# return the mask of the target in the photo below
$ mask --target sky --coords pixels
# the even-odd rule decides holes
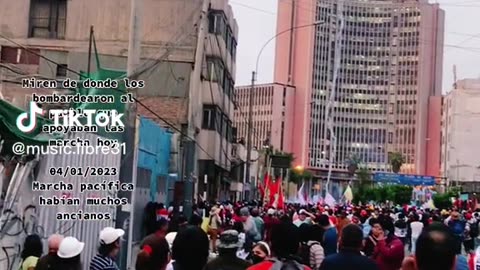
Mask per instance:
[[[443,74],[443,93],[450,91],[454,80],[453,71],[453,65],[456,65],[458,79],[469,78],[480,78],[480,26],[480,0],[450,0],[434,1],[430,0],[431,3],[436,2],[440,3],[446,14],[445,29],[445,40]],[[237,63],[236,86],[251,84],[251,74],[254,69],[258,53],[265,42],[275,35],[276,25],[277,0],[230,0],[239,28],[239,37],[237,51]],[[257,83],[268,83],[273,81],[274,62],[275,40],[273,40],[265,49],[260,56]]]

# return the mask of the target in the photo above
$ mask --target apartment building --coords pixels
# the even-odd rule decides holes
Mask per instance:
[[[138,78],[146,81],[146,87],[137,91],[138,99],[149,108],[175,126],[186,131],[190,126],[199,145],[196,150],[196,176],[203,179],[205,173],[210,179],[210,196],[219,197],[221,189],[228,190],[229,180],[227,176],[230,168],[233,110],[232,96],[235,77],[235,64],[238,27],[228,0],[205,0],[208,7],[208,27],[204,29],[206,40],[199,40],[203,0],[175,0],[169,1],[143,0],[141,63],[139,69],[149,67]],[[0,0],[0,33],[8,38],[53,61],[53,63],[26,51],[8,40],[0,38],[0,77],[13,82],[1,84],[1,96],[20,107],[25,107],[32,89],[23,89],[17,84],[19,75],[37,74],[50,78],[80,78],[68,70],[87,71],[90,27],[93,26],[95,40],[99,55],[100,65],[105,68],[126,70],[128,48],[130,13],[130,0],[18,0],[14,1]],[[164,127],[169,126],[142,106],[138,106],[138,113],[155,121]],[[44,92],[73,93],[64,89],[35,89],[36,93]],[[92,57],[91,71],[96,71],[96,61]],[[206,186],[199,185],[198,193],[202,193]],[[193,71],[201,68],[200,76]],[[201,55],[201,62],[196,60],[196,55]]]
[[[291,152],[294,141],[292,140],[293,122],[293,112],[295,89],[291,86],[274,83],[270,84],[265,84],[255,85],[253,90],[252,123],[252,146],[260,150],[268,142],[274,149],[285,152]],[[235,88],[235,101],[234,124],[238,139],[246,142],[248,135],[248,123],[249,101],[251,86],[239,86]]]
[[[475,149],[478,144],[478,138],[480,138],[480,79],[466,79],[456,82],[456,88],[447,93],[443,100],[442,127],[442,141],[441,168],[443,175],[447,178],[450,185],[457,184],[461,185],[470,182],[480,182],[480,157]]]

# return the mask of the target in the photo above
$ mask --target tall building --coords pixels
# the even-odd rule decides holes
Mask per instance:
[[[469,182],[480,182],[480,157],[477,152],[473,150],[478,144],[478,138],[480,138],[480,79],[467,79],[456,82],[456,87],[445,96],[443,102],[442,129],[442,146],[441,165],[442,171],[447,180],[451,184],[458,183],[468,186]],[[472,191],[478,191],[478,186],[477,189]]]
[[[253,90],[252,125],[252,146],[261,149],[267,141],[274,149],[286,152],[292,152],[292,147],[293,115],[294,105],[295,89],[291,86],[275,83],[271,84],[266,84],[256,85]],[[236,129],[237,139],[246,143],[248,135],[249,94],[251,90],[251,86],[240,86],[235,88],[235,102],[234,125]]]
[[[233,131],[233,97],[238,29],[229,0],[182,0],[168,1],[144,0],[142,13],[141,56],[142,60],[139,69],[145,69],[138,79],[145,80],[146,86],[137,92],[138,98],[151,110],[177,128],[186,131],[188,126],[193,132],[198,145],[195,156],[195,169],[198,180],[208,177],[208,197],[225,198],[229,195],[229,177]],[[94,26],[94,35],[102,67],[126,71],[128,50],[130,14],[130,0],[20,0],[16,1],[0,0],[0,16],[1,34],[43,56],[52,59],[55,63],[30,53],[11,42],[0,37],[0,79],[18,80],[20,74],[38,74],[48,78],[69,78],[77,80],[79,76],[68,70],[87,71],[90,26]],[[24,108],[32,91],[14,83],[4,83],[0,89],[0,96]],[[168,128],[167,124],[142,106],[138,106],[138,113],[149,118]],[[73,93],[65,89],[35,89],[36,93],[48,93],[55,92],[68,95]],[[200,29],[202,12],[205,5],[208,19],[207,27]],[[172,161],[177,162],[177,168],[183,168],[179,152],[172,154]],[[197,194],[202,194],[207,187],[200,183]],[[92,57],[91,72],[96,70],[95,58]],[[201,30],[206,38],[199,40]],[[138,172],[144,176],[152,172]]]
[[[427,156],[429,96],[441,96],[444,29],[444,11],[436,4],[430,4],[426,0],[279,0],[277,33],[285,32],[277,37],[274,81],[296,87],[293,136],[295,142],[292,146],[297,162],[310,169],[323,172],[329,168],[331,162],[333,171],[346,171],[349,158],[354,155],[358,156],[367,167],[374,171],[389,171],[388,154],[392,152],[400,152],[406,160],[402,172],[422,174],[426,172]]]

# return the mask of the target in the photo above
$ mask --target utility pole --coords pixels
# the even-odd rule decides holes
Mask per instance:
[[[90,76],[91,69],[91,65],[92,49],[92,45],[94,34],[94,27],[92,24],[90,27],[90,28],[89,47],[88,52],[87,75],[88,73]]]
[[[183,211],[187,216],[191,215],[194,197],[199,197],[193,193],[198,191],[198,161],[196,147],[196,129],[195,125],[200,104],[201,75],[205,50],[205,41],[208,29],[208,12],[210,4],[210,0],[203,0],[202,8],[200,18],[197,35],[198,35],[194,67],[191,76],[189,90],[188,124],[188,131],[187,129],[188,138],[183,138],[184,142],[184,170],[182,173],[182,179],[185,183],[185,191]]]
[[[248,118],[247,139],[247,145],[246,166],[246,170],[244,182],[244,191],[245,189],[245,185],[249,182],[250,178],[251,161],[252,141],[252,129],[253,99],[253,95],[255,84],[255,79],[256,73],[254,70],[252,73],[251,84],[251,88],[249,92],[249,103]],[[245,195],[245,192],[243,192],[243,195]]]
[[[137,107],[135,102],[125,104],[125,113],[124,117],[125,123],[124,141],[127,149],[126,153],[122,158],[122,164],[120,172],[120,181],[123,183],[132,183],[136,188],[138,155],[138,140],[137,115]],[[129,207],[123,209],[117,207],[116,223],[116,227],[122,227],[126,232],[128,241],[122,241],[121,254],[119,257],[119,265],[120,269],[133,269],[131,261],[132,257],[133,235],[134,206],[135,202],[135,191],[129,192],[118,191],[118,196],[129,199]],[[127,67],[127,75],[129,79],[136,79],[135,70],[139,66],[141,53],[141,36],[142,38],[141,20],[143,12],[143,0],[131,0],[130,26]],[[126,89],[135,97],[136,97],[136,89]]]

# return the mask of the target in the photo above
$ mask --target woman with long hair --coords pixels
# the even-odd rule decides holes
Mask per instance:
[[[21,270],[34,270],[39,259],[42,255],[43,248],[42,245],[41,238],[37,235],[33,234],[26,237],[21,255],[22,261],[21,266]]]
[[[209,240],[207,235],[201,228],[194,226],[190,226],[178,232],[172,246],[173,270],[201,270],[207,262],[209,254]]]

